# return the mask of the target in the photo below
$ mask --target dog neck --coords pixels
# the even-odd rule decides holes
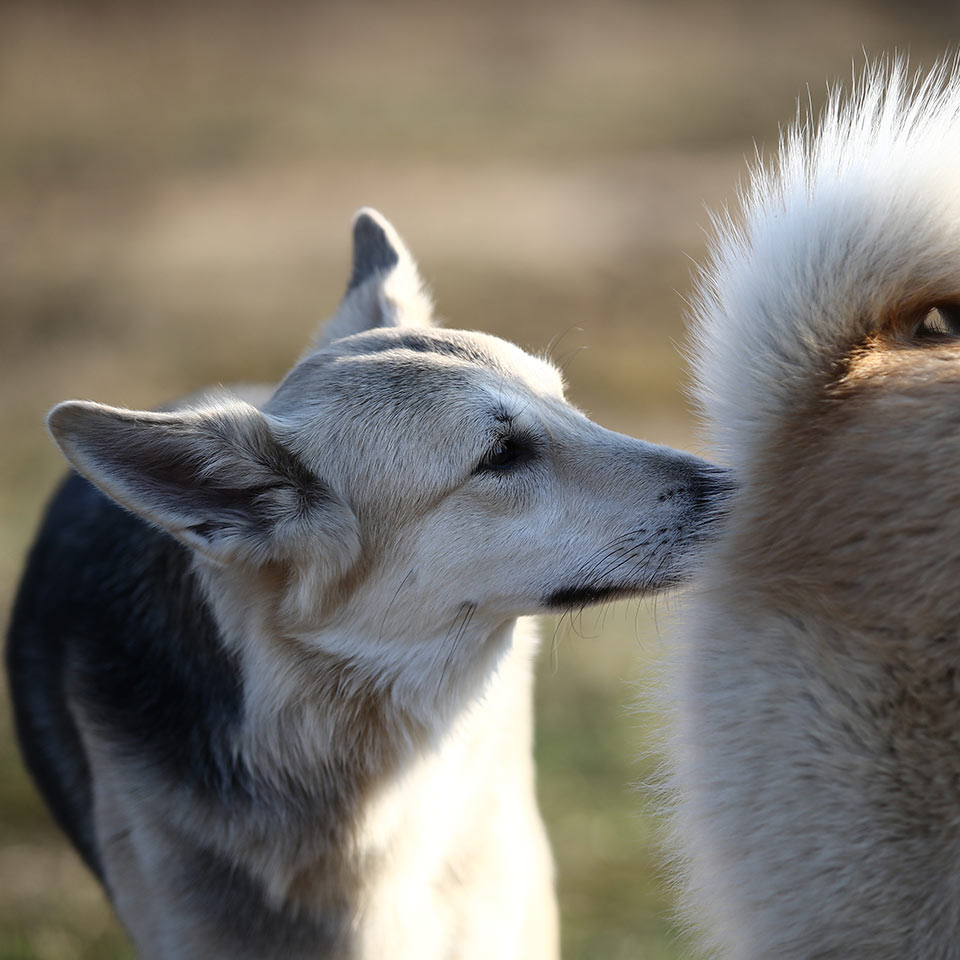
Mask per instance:
[[[345,606],[328,622],[306,628],[283,620],[280,588],[266,589],[261,581],[255,590],[241,578],[204,565],[199,571],[203,591],[219,625],[224,642],[238,658],[241,668],[245,719],[244,728],[251,754],[276,764],[275,776],[281,780],[301,779],[332,764],[349,767],[363,780],[387,779],[416,757],[437,749],[462,714],[494,695],[513,659],[527,665],[537,646],[532,630],[515,633],[516,620],[486,615],[473,604],[463,603],[432,624],[427,622],[392,631],[381,611],[358,613]]]
[[[496,622],[468,610],[417,635],[381,632],[382,617],[347,618],[353,629],[331,625],[302,633],[280,630],[264,590],[230,589],[209,570],[202,570],[200,581],[225,643],[237,657],[243,690],[243,720],[233,745],[238,761],[252,771],[251,788],[260,798],[246,818],[232,821],[243,834],[244,864],[274,903],[318,904],[349,890],[360,890],[403,843],[418,843],[409,832],[430,831],[423,811],[434,808],[437,797],[464,794],[463,803],[483,803],[505,767],[527,769],[532,735],[532,658],[538,642],[531,620]]]

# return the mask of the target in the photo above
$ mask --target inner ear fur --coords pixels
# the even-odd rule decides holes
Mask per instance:
[[[334,550],[348,563],[359,550],[355,519],[348,506],[290,450],[278,441],[267,415],[248,404],[235,399],[209,408],[160,413],[128,410],[82,401],[60,403],[48,416],[49,429],[68,460],[83,475],[121,505],[171,533],[194,550],[219,563],[241,560],[258,564],[287,559],[317,539],[319,549]]]

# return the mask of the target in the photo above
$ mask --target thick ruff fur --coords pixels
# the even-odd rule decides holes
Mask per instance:
[[[701,460],[603,430],[565,403],[557,370],[503,341],[480,334],[435,329],[413,260],[389,223],[367,210],[354,223],[354,268],[343,304],[318,341],[260,408],[230,396],[163,413],[135,412],[80,401],[59,405],[48,419],[53,435],[76,470],[55,497],[29,561],[11,625],[7,663],[24,757],[53,812],[105,886],[145,960],[384,960],[548,960],[558,953],[551,859],[535,800],[531,754],[531,657],[536,645],[529,623],[515,629],[518,616],[656,588],[681,578],[711,516],[723,477]]]
[[[960,958],[960,460],[960,75],[955,64],[912,79],[902,64],[868,69],[848,97],[836,91],[820,119],[786,133],[774,163],[759,165],[744,192],[740,215],[722,220],[695,311],[698,390],[709,431],[741,482],[723,538],[709,550],[698,591],[683,624],[668,692],[677,705],[672,748],[678,842],[683,851],[688,914],[714,955],[737,960]]]

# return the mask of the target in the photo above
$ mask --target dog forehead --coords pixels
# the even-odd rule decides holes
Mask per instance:
[[[540,390],[562,394],[563,384],[558,372],[549,362],[528,353],[512,343],[481,332],[432,328],[396,328],[371,331],[341,341],[342,349],[374,361],[378,358],[389,363],[403,362],[405,355],[416,355],[428,363],[435,360],[439,369],[449,369],[457,363],[527,382]]]
[[[544,397],[562,398],[563,382],[557,370],[550,364],[499,338],[475,332],[427,329],[379,329],[347,337],[306,357],[286,377],[269,405],[274,412],[290,414],[316,403],[332,402],[345,410],[360,404],[369,410],[375,400],[377,407],[416,412],[429,405],[442,415],[441,405],[452,400],[457,407],[480,398],[532,393]]]

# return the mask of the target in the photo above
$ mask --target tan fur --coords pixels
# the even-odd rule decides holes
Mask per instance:
[[[698,391],[712,438],[737,469],[741,481],[723,538],[710,550],[677,639],[668,674],[675,840],[681,853],[686,912],[710,956],[732,960],[810,960],[831,957],[871,960],[956,960],[960,955],[960,451],[960,330],[954,313],[960,287],[960,184],[956,158],[960,135],[960,76],[956,63],[912,79],[900,63],[868,69],[848,98],[836,91],[818,123],[787,132],[775,165],[754,171],[738,221],[721,224],[713,262],[703,278],[696,322]]]

